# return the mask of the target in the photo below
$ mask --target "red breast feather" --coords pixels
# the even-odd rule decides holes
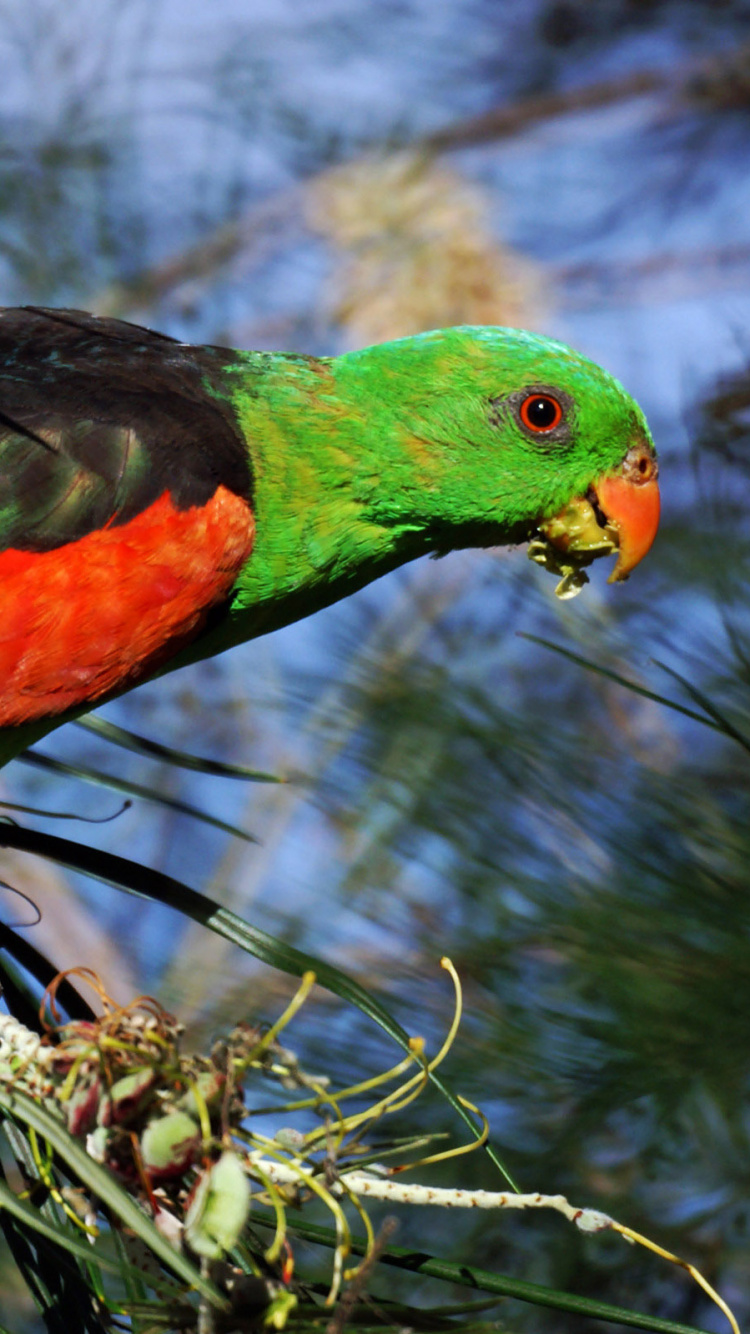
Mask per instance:
[[[65,711],[137,683],[198,634],[210,610],[226,599],[253,546],[254,520],[247,501],[220,485],[206,505],[177,509],[168,492],[126,524],[108,526],[50,551],[29,552],[10,549],[0,553],[0,587],[2,591],[2,621],[0,625],[0,727],[13,726]]]

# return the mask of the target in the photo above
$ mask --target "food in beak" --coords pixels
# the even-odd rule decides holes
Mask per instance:
[[[618,469],[599,478],[589,489],[585,497],[577,497],[556,514],[539,525],[539,532],[530,543],[528,554],[532,560],[563,576],[555,591],[558,596],[565,598],[574,597],[588,580],[583,568],[600,557],[618,551],[618,560],[608,582],[624,581],[651,548],[657,532],[660,510],[657,462],[649,446],[640,444],[632,447]]]

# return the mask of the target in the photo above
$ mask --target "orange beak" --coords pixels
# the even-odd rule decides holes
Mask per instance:
[[[608,582],[624,581],[650,549],[656,536],[660,514],[660,497],[658,483],[658,467],[650,449],[643,447],[634,447],[629,452],[621,468],[599,479],[593,488],[598,506],[608,523],[617,533],[619,558]]]
[[[660,510],[657,462],[650,443],[645,440],[632,445],[620,466],[601,477],[582,495],[573,498],[557,513],[539,523],[536,535],[532,535],[528,551],[529,558],[552,572],[563,576],[555,591],[559,597],[568,598],[576,595],[588,580],[583,568],[602,557],[618,551],[618,559],[609,581],[614,582],[625,580],[650,549],[657,533]]]

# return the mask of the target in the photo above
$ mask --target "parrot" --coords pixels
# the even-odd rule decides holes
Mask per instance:
[[[642,410],[613,376],[560,342],[527,331],[493,326],[467,326],[430,331],[332,357],[190,345],[141,326],[76,310],[27,306],[0,311],[0,729],[45,730],[182,662],[202,658],[311,614],[410,560],[462,548],[532,543],[534,558],[574,580],[582,564],[616,549],[615,582],[627,577],[654,541],[659,519],[658,466],[653,442]]]

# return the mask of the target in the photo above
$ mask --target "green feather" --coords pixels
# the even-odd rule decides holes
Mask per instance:
[[[526,540],[538,522],[587,489],[596,477],[621,463],[633,441],[652,442],[640,408],[612,376],[559,342],[510,328],[464,327],[426,333],[326,360],[242,353],[226,368],[231,396],[250,450],[255,478],[256,543],[251,558],[239,579],[229,620],[187,655],[194,658],[267,631],[325,606],[400,564],[428,553]],[[575,403],[569,440],[562,446],[526,435],[512,414],[494,406],[516,390],[541,385],[560,388]]]

